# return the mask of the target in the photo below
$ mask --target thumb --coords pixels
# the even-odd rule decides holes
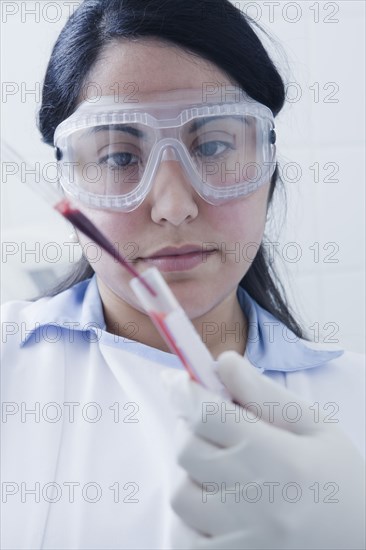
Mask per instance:
[[[170,369],[160,372],[160,378],[168,393],[171,404],[175,410],[176,414],[190,423],[194,425],[198,422],[201,422],[202,414],[202,408],[208,403],[217,403],[221,404],[222,399],[215,393],[205,388],[196,382],[191,380],[186,371],[177,371]]]
[[[315,426],[314,417],[310,408],[310,404],[300,399],[297,395],[278,383],[257,371],[246,358],[233,351],[224,351],[217,359],[217,374],[229,391],[235,402],[252,411],[263,420],[284,429],[297,433],[305,433],[313,430]]]

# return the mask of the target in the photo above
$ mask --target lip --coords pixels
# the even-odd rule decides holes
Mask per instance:
[[[211,251],[214,249],[203,248],[202,245],[188,244],[181,247],[165,247],[146,257],[141,259],[159,258],[161,257],[172,256],[176,256],[185,255],[191,253],[195,253],[197,252],[201,254]]]
[[[168,247],[160,249],[159,251],[148,257],[138,259],[149,265],[157,267],[161,271],[167,272],[178,271],[184,271],[189,270],[203,263],[206,263],[209,257],[213,255],[218,250],[214,249],[203,250],[202,246],[192,245],[187,245],[179,248]]]

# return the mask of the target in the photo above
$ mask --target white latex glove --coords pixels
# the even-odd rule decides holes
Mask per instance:
[[[192,533],[189,549],[365,549],[365,465],[362,457],[345,434],[336,425],[325,422],[324,417],[316,418],[308,403],[302,401],[293,393],[259,373],[236,352],[225,352],[218,357],[218,373],[236,403],[226,401],[190,380],[186,372],[168,372],[162,376],[182,420],[178,440],[178,463],[187,472],[172,499],[173,509]],[[172,541],[172,548],[182,548],[178,530]]]

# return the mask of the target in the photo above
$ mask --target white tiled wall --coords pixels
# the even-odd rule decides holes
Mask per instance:
[[[284,258],[280,267],[293,305],[301,315],[308,332],[323,341],[339,340],[341,346],[356,351],[364,351],[365,317],[365,156],[364,148],[365,46],[364,22],[366,5],[362,0],[281,2],[249,2],[232,0],[233,4],[256,18],[282,46],[277,47],[266,41],[287,83],[296,82],[302,97],[296,102],[288,103],[277,119],[278,151],[282,165],[292,162],[301,169],[301,178],[296,182],[290,182],[291,172],[285,181],[288,203],[287,222],[279,238],[272,234],[271,239],[280,243],[278,248]],[[61,20],[50,22],[57,14],[51,11],[38,21],[22,12],[7,16],[6,23],[2,12],[2,77],[4,82],[14,82],[29,88],[42,80],[50,50],[74,2],[59,1]],[[31,248],[37,240],[44,245],[50,238],[61,245],[68,240],[70,229],[64,221],[14,177],[2,185],[2,239],[10,249],[13,243]],[[31,163],[53,161],[51,149],[41,144],[34,120],[38,103],[29,95],[22,103],[20,92],[2,103],[3,138]],[[25,269],[57,269],[60,273],[68,267],[68,257],[64,254],[63,261],[38,263],[28,254],[26,265],[20,253],[4,256],[2,267],[2,300],[25,298],[37,292],[34,282]],[[288,245],[294,241],[301,251],[301,258],[295,263],[284,257],[284,251],[294,254],[295,248]],[[282,204],[279,195],[271,216],[279,218]],[[314,170],[309,169],[316,163],[320,166],[320,181],[314,181]],[[323,101],[332,90],[338,90],[333,97],[339,102],[327,103]],[[319,87],[319,102],[314,102],[314,84]],[[332,175],[337,181],[325,181],[325,176],[331,177],[334,166],[338,171]],[[37,3],[28,1],[13,3],[30,7]],[[292,96],[296,89],[293,85],[289,90]],[[318,8],[319,22],[315,20]],[[275,18],[270,19],[271,9]],[[288,64],[281,50],[286,53]]]

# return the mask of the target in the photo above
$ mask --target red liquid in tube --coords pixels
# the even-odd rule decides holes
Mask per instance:
[[[54,208],[73,224],[76,227],[87,236],[91,238],[94,242],[98,244],[107,252],[111,255],[124,267],[129,271],[131,275],[138,278],[145,287],[153,296],[157,296],[155,291],[125,259],[115,248],[113,245],[96,227],[81,211],[71,205],[67,199],[65,199],[55,205]]]

